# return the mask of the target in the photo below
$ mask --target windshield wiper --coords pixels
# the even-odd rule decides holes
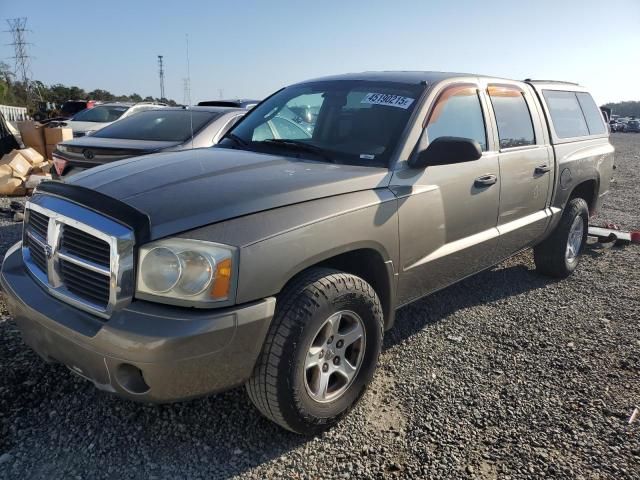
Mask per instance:
[[[247,146],[248,144],[249,143],[240,137],[232,133],[229,133],[223,138],[227,138],[231,140],[238,145],[243,146]]]
[[[336,163],[334,158],[328,154],[325,150],[320,147],[314,145],[299,141],[287,139],[267,139],[257,143],[262,143],[271,144],[275,145],[282,146],[289,149],[312,153],[317,155],[330,162]]]

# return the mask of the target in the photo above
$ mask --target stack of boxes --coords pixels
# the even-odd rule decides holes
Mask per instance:
[[[27,148],[13,151],[3,156],[0,160],[0,195],[22,195],[29,194],[41,181],[51,179],[52,154],[59,142],[73,139],[72,129],[59,127],[47,128],[32,121],[18,123],[22,141]]]

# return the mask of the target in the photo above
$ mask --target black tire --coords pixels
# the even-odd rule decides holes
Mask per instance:
[[[279,296],[275,314],[253,374],[245,386],[252,402],[264,416],[288,430],[301,434],[314,435],[329,428],[341,420],[359,400],[373,377],[381,347],[383,332],[383,314],[379,299],[373,288],[360,277],[327,268],[314,268],[300,275]],[[344,310],[355,312],[361,318],[364,331],[364,347],[360,367],[350,383],[339,397],[330,402],[316,402],[306,389],[304,364],[311,343],[318,331],[330,316]]]
[[[588,206],[585,200],[581,198],[573,198],[567,204],[563,212],[559,223],[551,235],[541,243],[534,248],[534,259],[537,271],[540,273],[557,278],[566,278],[575,270],[579,262],[579,255],[585,247],[588,230],[589,213]],[[574,220],[579,216],[583,222],[583,229],[582,238],[578,252],[574,259],[569,260],[566,254],[569,237],[569,233]]]

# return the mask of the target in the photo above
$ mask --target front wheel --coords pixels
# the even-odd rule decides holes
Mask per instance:
[[[586,201],[581,198],[572,198],[566,206],[559,223],[553,233],[545,240],[534,248],[534,259],[537,271],[547,275],[559,278],[564,278],[570,275],[578,265],[579,257],[587,240],[589,212]]]
[[[253,375],[246,386],[250,399],[263,415],[286,429],[302,434],[316,434],[332,426],[348,413],[361,397],[374,374],[382,343],[383,315],[378,296],[371,286],[360,277],[328,269],[313,269],[299,276],[279,297],[275,315]]]

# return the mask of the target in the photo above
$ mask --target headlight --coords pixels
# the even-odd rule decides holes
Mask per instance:
[[[149,300],[186,306],[210,307],[232,299],[235,248],[227,246],[198,240],[171,238],[150,243],[140,248],[138,267],[136,297]]]
[[[57,144],[59,145],[56,145],[56,148],[59,152],[64,153],[68,151],[68,148],[65,146],[61,144]]]

